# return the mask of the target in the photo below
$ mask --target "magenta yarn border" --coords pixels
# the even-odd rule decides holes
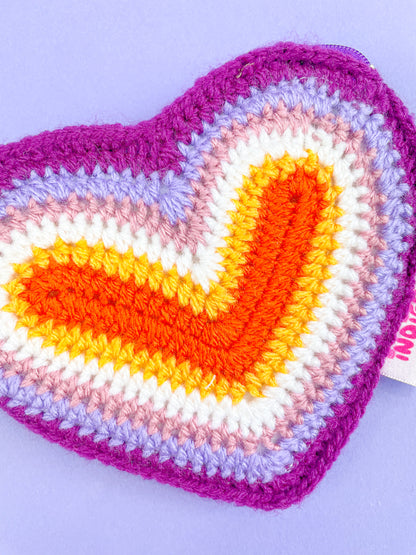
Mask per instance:
[[[192,131],[202,132],[202,120],[211,122],[215,112],[220,110],[225,100],[234,102],[239,94],[247,98],[251,86],[265,87],[284,79],[316,77],[318,84],[327,84],[330,94],[339,89],[344,100],[365,102],[384,115],[387,128],[391,130],[395,147],[399,152],[410,190],[407,201],[415,208],[416,158],[416,129],[404,105],[385,84],[374,69],[346,54],[325,47],[280,43],[274,46],[255,50],[228,63],[197,81],[195,85],[152,120],[128,127],[117,125],[71,127],[26,138],[17,143],[0,146],[0,189],[12,189],[12,178],[26,179],[32,170],[42,175],[47,165],[57,172],[61,166],[74,173],[82,166],[90,173],[98,163],[104,170],[111,164],[118,172],[130,167],[133,173],[174,170],[179,174],[182,157],[177,147],[177,141],[189,143]],[[27,416],[22,407],[7,408],[8,398],[0,398],[0,407],[17,420],[44,437],[84,456],[148,478],[153,478],[201,495],[268,510],[287,507],[302,500],[317,484],[334,461],[361,417],[378,381],[381,366],[412,298],[415,267],[415,238],[411,235],[408,239],[409,249],[401,256],[404,268],[382,325],[382,330],[370,360],[353,379],[353,388],[344,393],[344,404],[334,406],[334,416],[327,419],[326,424],[306,452],[297,454],[292,469],[286,474],[275,478],[272,482],[251,484],[244,480],[224,479],[217,475],[209,477],[203,472],[195,474],[190,467],[180,468],[171,461],[160,463],[156,454],[145,459],[139,450],[128,452],[122,447],[110,447],[107,440],[96,442],[89,436],[78,437],[77,427],[67,430],[59,430],[59,421],[44,421],[41,416]]]

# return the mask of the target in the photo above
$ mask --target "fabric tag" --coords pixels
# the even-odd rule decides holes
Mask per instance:
[[[395,340],[386,359],[381,371],[382,375],[404,382],[416,387],[416,293],[411,303],[407,316],[403,321],[400,327]]]

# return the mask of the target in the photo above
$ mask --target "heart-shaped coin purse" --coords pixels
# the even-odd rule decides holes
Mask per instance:
[[[380,368],[412,298],[415,250],[416,129],[404,106],[363,56],[349,48],[281,43],[241,56],[197,81],[196,85],[151,120],[132,126],[115,125],[68,127],[0,147],[0,405],[8,414],[43,436],[89,458],[213,498],[264,509],[283,508],[301,500],[323,477],[361,417],[379,377]]]

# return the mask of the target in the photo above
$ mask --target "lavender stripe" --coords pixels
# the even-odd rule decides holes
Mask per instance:
[[[300,82],[297,78],[291,81],[283,80],[277,85],[270,85],[264,91],[251,87],[251,96],[247,98],[238,97],[237,101],[234,106],[226,102],[222,113],[216,115],[212,124],[204,123],[204,132],[199,135],[192,133],[190,144],[178,143],[178,148],[186,160],[182,162],[183,174],[190,179],[199,179],[198,167],[205,165],[201,152],[212,152],[212,138],[220,139],[222,134],[221,130],[222,126],[230,129],[234,120],[243,125],[248,125],[247,116],[248,112],[260,118],[267,103],[275,110],[282,99],[290,111],[300,104],[305,112],[312,107],[317,117],[323,117],[331,113],[349,123],[353,131],[364,129],[367,148],[376,148],[381,143],[385,145],[391,144],[391,132],[381,130],[385,118],[380,114],[373,114],[373,108],[364,104],[354,107],[351,102],[339,99],[339,92],[335,92],[332,96],[327,97],[327,87],[323,85],[317,88],[315,79],[311,78],[304,82]]]
[[[65,399],[54,402],[52,393],[48,391],[38,396],[35,385],[21,387],[22,376],[18,374],[5,379],[4,372],[0,367],[0,395],[12,399],[8,403],[8,407],[24,406],[27,415],[33,416],[39,414],[47,421],[59,419],[61,430],[79,426],[79,436],[94,435],[94,442],[109,439],[110,446],[125,445],[128,452],[139,447],[146,458],[157,453],[161,462],[171,459],[179,466],[184,466],[190,461],[195,472],[199,472],[204,467],[208,475],[213,475],[220,470],[223,479],[233,474],[236,480],[246,479],[252,483],[258,480],[269,481],[290,463],[292,458],[288,451],[270,451],[266,454],[245,456],[242,449],[238,448],[230,455],[223,446],[214,452],[209,444],[196,448],[193,441],[189,439],[182,445],[178,445],[177,439],[173,437],[163,441],[160,433],[149,434],[145,425],[133,430],[129,420],[119,426],[114,418],[104,421],[101,413],[98,409],[88,414],[83,403],[71,408],[69,400]]]
[[[55,174],[47,167],[44,178],[33,173],[29,179],[21,181],[14,180],[15,189],[3,191],[0,201],[0,217],[5,217],[8,204],[18,208],[26,207],[31,197],[41,204],[50,195],[59,202],[65,201],[73,191],[81,198],[85,198],[88,193],[92,193],[97,199],[104,199],[109,195],[113,195],[116,201],[120,201],[127,196],[134,204],[141,200],[148,206],[158,203],[161,213],[169,218],[170,223],[174,225],[177,221],[186,219],[185,208],[193,206],[190,198],[194,192],[189,180],[175,174],[171,169],[162,177],[155,171],[148,179],[142,173],[134,177],[129,169],[119,173],[110,167],[105,173],[97,166],[91,176],[81,170],[75,175],[71,174],[62,168],[60,174]]]
[[[255,88],[251,88],[252,96],[245,99],[239,97],[235,106],[226,103],[222,114],[216,115],[214,123],[204,125],[204,135],[193,134],[190,145],[179,144],[178,148],[184,156],[186,161],[182,163],[185,175],[195,177],[195,164],[203,165],[202,151],[212,150],[211,139],[221,137],[221,127],[231,128],[233,119],[246,126],[248,112],[260,117],[267,102],[276,109],[282,99],[289,110],[300,104],[305,112],[313,106],[317,117],[325,117],[329,112],[349,123],[353,131],[364,130],[364,141],[367,148],[378,150],[373,164],[375,169],[383,172],[378,182],[380,191],[389,198],[383,206],[382,212],[390,217],[388,221],[383,227],[382,236],[390,247],[379,254],[385,265],[374,272],[378,279],[377,283],[368,288],[378,302],[372,301],[365,305],[367,315],[358,319],[362,330],[352,333],[356,344],[347,348],[350,359],[340,363],[341,375],[331,377],[334,387],[330,389],[324,389],[325,402],[314,402],[313,414],[305,413],[303,425],[295,425],[292,429],[294,438],[281,440],[280,446],[294,452],[307,450],[305,441],[314,439],[325,422],[323,417],[332,415],[331,404],[343,402],[341,390],[351,387],[350,379],[359,371],[359,366],[369,360],[369,356],[362,351],[375,348],[375,338],[381,331],[380,323],[386,313],[379,307],[390,304],[393,292],[397,285],[397,280],[394,276],[402,271],[402,264],[398,255],[408,247],[403,238],[413,232],[413,228],[405,221],[413,213],[410,205],[401,203],[410,188],[401,181],[405,172],[395,165],[400,159],[398,152],[392,149],[392,135],[390,131],[381,130],[385,120],[381,114],[372,114],[373,109],[361,103],[358,107],[354,107],[351,102],[339,99],[339,93],[335,92],[331,97],[327,97],[327,89],[324,85],[316,89],[314,78],[309,78],[305,84],[296,79],[269,86],[262,92]]]
[[[386,267],[377,269],[378,283],[371,287],[374,297],[384,304],[391,302],[391,294],[396,286],[395,274],[401,271],[401,265],[396,254],[404,249],[402,238],[412,230],[401,218],[410,216],[409,206],[400,204],[400,197],[408,191],[407,185],[400,183],[402,171],[397,168],[391,168],[391,164],[399,160],[399,155],[394,151],[388,150],[391,144],[391,135],[379,129],[384,119],[378,114],[371,116],[371,109],[362,105],[359,110],[352,107],[350,103],[342,101],[335,111],[328,98],[324,99],[328,102],[317,102],[325,88],[321,87],[316,93],[316,104],[315,108],[317,115],[325,115],[325,110],[338,113],[344,120],[349,121],[353,130],[357,130],[363,125],[368,148],[377,148],[378,152],[374,164],[375,168],[384,170],[379,182],[381,190],[390,196],[396,197],[386,203],[384,211],[391,219],[383,229],[385,239],[394,246],[394,250],[385,251],[380,255],[385,259]],[[357,345],[348,348],[351,358],[341,363],[342,375],[333,377],[334,388],[324,390],[325,402],[314,402],[314,414],[304,413],[304,424],[293,427],[294,437],[280,442],[283,449],[280,453],[285,453],[292,459],[285,462],[280,469],[274,468],[274,474],[284,472],[286,466],[292,462],[293,456],[290,452],[302,451],[306,449],[304,441],[314,438],[324,423],[323,417],[332,414],[330,404],[343,402],[340,390],[350,386],[350,379],[358,370],[358,366],[368,360],[368,355],[363,354],[363,350],[375,346],[374,338],[380,331],[379,321],[384,317],[384,311],[373,301],[366,305],[367,315],[359,320],[363,329],[353,335]],[[225,125],[230,126],[232,119],[247,123],[237,102],[237,107],[225,106],[225,113],[219,116],[213,125],[204,125],[208,137],[192,136],[191,145],[182,145],[187,162],[198,163],[197,151],[201,148],[207,149],[213,136],[220,137],[220,126]],[[305,110],[310,107],[311,98],[306,95],[301,99],[295,86],[286,99],[288,90],[282,90],[282,97],[290,109],[301,102]],[[266,99],[258,97],[255,104],[251,103],[253,114],[256,108],[261,116]],[[270,87],[265,91],[270,95],[269,89],[285,88],[283,82],[277,87]],[[266,461],[261,459],[260,468],[267,466]],[[305,86],[299,85],[301,89],[311,84],[306,82]],[[268,462],[269,454],[266,450],[265,456]],[[254,88],[253,93],[258,95],[259,91]],[[253,101],[253,97],[241,102]],[[279,100],[274,99],[275,108]],[[235,470],[240,473],[240,466]],[[249,457],[259,457],[257,454]],[[268,101],[273,105],[270,97]],[[271,479],[265,475],[264,479]]]
[[[45,165],[76,167],[85,164],[91,171],[97,158],[106,166],[108,156],[118,168],[128,165],[135,169],[138,165],[135,155],[137,148],[133,148],[120,160],[109,151],[108,146],[104,149],[97,148],[110,130],[113,135],[111,145],[127,135],[132,145],[139,145],[146,152],[146,137],[157,135],[160,128],[173,131],[168,147],[175,149],[174,136],[190,137],[192,125],[203,126],[183,117],[184,107],[194,108],[192,115],[199,116],[199,104],[195,107],[195,99],[205,98],[208,117],[223,104],[224,98],[237,98],[237,93],[248,94],[249,83],[269,83],[286,75],[307,77],[313,73],[323,82],[328,82],[331,90],[341,89],[344,96],[351,99],[372,99],[379,112],[386,114],[391,128],[403,155],[402,163],[414,185],[416,143],[414,139],[415,128],[407,111],[396,95],[384,84],[376,71],[368,69],[351,58],[336,52],[330,56],[326,47],[281,43],[272,47],[258,49],[233,60],[198,81],[196,85],[150,122],[145,122],[132,129],[114,125],[88,128],[76,128],[82,148],[79,154],[44,153],[43,148],[53,140],[59,148],[73,129],[47,133],[1,148],[2,182],[9,187],[10,174],[26,175],[28,163],[43,173]],[[413,290],[415,242],[410,236],[412,251],[403,256],[406,269],[399,277],[399,286],[394,293],[395,304],[386,308],[388,316],[382,323],[383,334],[377,337],[377,347],[369,361],[354,379],[354,389],[345,393],[346,407],[334,406],[334,415],[305,454],[296,456],[296,462],[291,472],[284,476],[277,477],[271,484],[248,484],[230,479],[226,481],[219,476],[208,479],[204,471],[197,475],[187,468],[180,468],[170,461],[160,464],[155,456],[144,461],[138,449],[129,454],[121,447],[110,448],[107,441],[96,445],[88,435],[81,440],[74,430],[59,430],[57,421],[46,424],[40,417],[26,417],[20,406],[14,409],[5,407],[5,399],[0,398],[0,407],[32,430],[86,457],[93,457],[107,464],[191,491],[197,494],[266,510],[285,508],[300,500],[314,488],[334,461],[354,428],[367,405],[377,381],[381,364],[408,307]],[[142,162],[149,175],[154,167],[179,168],[177,158],[165,155],[167,149],[155,149]],[[409,199],[414,205],[415,199],[413,187],[409,193]],[[235,76],[244,70],[245,74],[238,82]]]
[[[359,319],[362,327],[361,331],[353,334],[357,344],[348,348],[351,359],[341,362],[342,375],[333,377],[334,389],[324,389],[325,402],[314,402],[314,410],[312,414],[304,413],[304,423],[293,427],[294,438],[283,440],[280,444],[282,449],[277,452],[267,450],[262,454],[245,457],[242,450],[238,449],[231,455],[227,455],[225,449],[221,448],[214,453],[208,444],[196,449],[191,439],[179,447],[174,437],[163,442],[159,434],[148,435],[145,426],[133,431],[129,421],[118,427],[115,418],[103,423],[101,412],[97,410],[91,415],[86,414],[84,405],[79,405],[73,409],[68,410],[69,400],[64,400],[53,404],[51,392],[37,397],[35,386],[20,388],[20,376],[13,376],[19,380],[9,379],[11,386],[4,385],[5,396],[14,397],[11,406],[25,405],[29,407],[28,415],[43,412],[46,419],[63,418],[62,427],[80,426],[80,435],[95,434],[96,440],[111,438],[111,445],[126,444],[127,449],[142,448],[145,457],[158,452],[161,461],[171,457],[179,465],[190,461],[195,471],[199,472],[202,465],[206,468],[208,475],[213,475],[219,469],[223,477],[227,477],[232,471],[237,481],[246,478],[250,482],[258,480],[269,481],[276,475],[284,473],[293,460],[293,453],[305,451],[307,447],[305,442],[314,439],[325,422],[324,418],[333,414],[330,404],[343,402],[340,390],[350,386],[349,380],[357,371],[357,366],[367,361],[370,356],[364,351],[375,346],[374,336],[380,332],[379,320],[384,317],[384,312],[376,301],[369,301],[366,305],[367,314]],[[391,301],[391,293],[396,285],[395,274],[400,264],[395,263],[391,269],[392,256],[397,258],[393,250],[386,258],[386,267],[378,268],[378,282],[371,287],[373,295],[382,305]],[[390,230],[387,240],[399,232],[406,233],[408,227],[406,223],[400,221],[400,216],[392,211],[391,216],[396,224],[395,228]],[[389,176],[394,179],[398,175],[390,172]],[[387,212],[396,207],[392,202]]]

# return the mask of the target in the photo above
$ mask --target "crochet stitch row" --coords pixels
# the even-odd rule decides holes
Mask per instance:
[[[408,120],[402,115],[400,129],[392,121],[393,97],[363,94],[355,79],[364,75],[369,88],[375,77],[362,63],[323,48],[280,45],[251,55],[214,72],[154,120],[136,127],[134,148],[129,145],[130,129],[112,128],[110,153],[104,162],[89,143],[87,131],[75,132],[78,155],[33,157],[30,176],[21,155],[17,170],[6,156],[1,167],[9,176],[0,199],[0,395],[15,418],[29,418],[33,426],[49,437],[123,468],[215,497],[264,508],[284,507],[304,496],[318,480],[357,421],[375,383],[378,368],[409,299],[410,254],[413,246],[414,165],[409,162]],[[160,139],[149,151],[151,125]],[[54,133],[51,152],[58,153],[59,132]],[[340,70],[341,61],[351,69],[347,75]],[[285,48],[295,54],[288,63]],[[331,80],[323,78],[331,65]],[[322,462],[313,458],[321,451]]]

